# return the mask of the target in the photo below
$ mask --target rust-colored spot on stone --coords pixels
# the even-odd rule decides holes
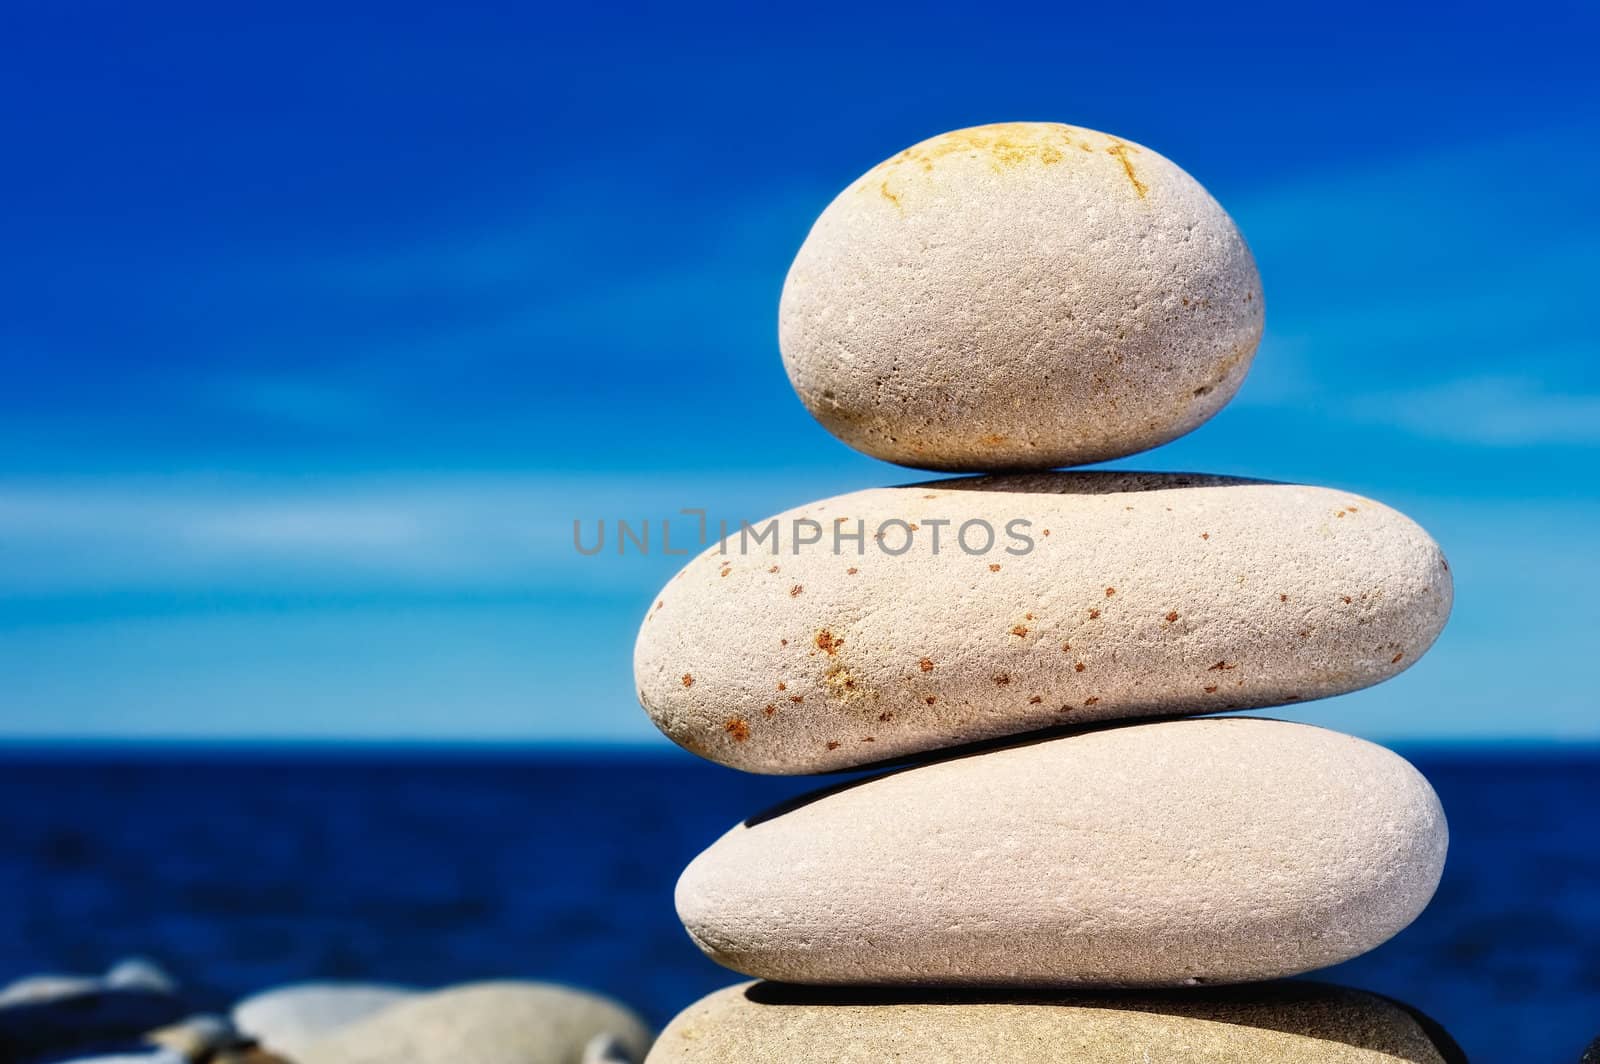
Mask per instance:
[[[777,710],[777,705],[770,703],[764,707],[763,712],[768,718],[774,716]]]
[[[1396,653],[1391,660],[1391,664],[1396,664],[1400,662],[1404,656],[1404,651]]]
[[[799,704],[803,703],[804,699],[804,695],[791,695],[789,698],[790,703]]]
[[[1179,618],[1179,614],[1175,611],[1171,611],[1166,614],[1165,619],[1169,622],[1176,622]]]
[[[1091,706],[1096,704],[1100,699],[1096,696],[1090,696],[1084,700],[1083,706]]]
[[[790,597],[796,597],[803,593],[803,585],[796,585],[792,586],[789,592]]]
[[[1215,693],[1218,688],[1214,683],[1210,685],[1206,685],[1203,689],[1207,694]]]
[[[1061,647],[1063,652],[1070,652],[1072,649],[1070,642],[1064,642]]]
[[[932,671],[934,667],[934,662],[929,658],[925,657],[920,660],[919,665],[920,670],[924,672]]]
[[[775,574],[779,572],[780,570],[779,566],[773,564],[768,570],[769,573]]]
[[[1346,604],[1350,604],[1354,601],[1351,596],[1345,595],[1347,596],[1342,596],[1342,602]]]
[[[720,576],[725,578],[732,572],[731,567],[724,567],[720,572]]]
[[[893,719],[894,715],[892,711],[886,710],[879,714],[878,719],[881,722],[887,722]]]
[[[891,202],[897,210],[903,210],[901,199],[899,195],[890,190],[888,183],[889,182],[885,181],[880,184],[880,193],[883,198]]]
[[[841,745],[838,741],[828,741],[826,744],[826,749],[830,751],[835,750]]]
[[[1231,664],[1223,660],[1219,660],[1218,662],[1209,667],[1208,671],[1230,671],[1236,668],[1237,664]]]
[[[1001,571],[1001,565],[997,563],[991,563],[988,568],[990,572],[997,572]]]
[[[1000,434],[988,434],[980,438],[980,442],[988,446],[1001,446],[1007,442],[1008,437]]]
[[[837,695],[844,697],[853,694],[857,689],[857,681],[844,665],[836,665],[829,669],[824,678]]]
[[[845,640],[834,636],[829,629],[822,629],[816,634],[814,642],[817,648],[830,656],[834,656]]]
[[[1112,146],[1105,149],[1107,153],[1116,158],[1121,164],[1139,199],[1145,198],[1149,188],[1138,177],[1129,156],[1129,152],[1137,152],[1137,148],[1132,148],[1120,141],[1115,141]]]
[[[933,696],[929,695],[924,700],[927,705],[931,706],[935,704],[937,700],[937,696]]]
[[[847,569],[847,575],[855,575],[860,571],[855,567],[851,567]]]
[[[994,683],[998,686],[1004,686],[1010,683],[1011,679],[1007,673],[999,673],[992,677]]]
[[[1011,630],[1011,634],[1018,637],[1027,637],[1029,630],[1025,625],[1017,624]]]
[[[1287,594],[1280,593],[1278,597],[1280,602],[1287,602],[1288,598]]]
[[[727,720],[724,725],[724,730],[737,742],[744,742],[749,738],[750,732],[748,723],[741,718],[734,717]]]
[[[909,170],[915,173],[928,173],[936,164],[954,157],[985,161],[996,171],[1032,163],[1048,167],[1060,163],[1065,152],[1074,146],[1071,127],[1053,123],[998,123],[946,133],[914,146],[884,162],[874,169],[873,174],[892,177]],[[1086,144],[1078,143],[1085,150],[1092,150]]]
[[[1091,620],[1100,618],[1101,610],[1092,607],[1088,612],[1088,616]]]
[[[1029,704],[1041,704],[1043,700],[1041,695],[1034,695],[1029,700]]]
[[[778,681],[776,684],[776,689],[781,692],[786,690],[786,682],[782,681]]]
[[[861,742],[866,743],[870,743],[875,741],[875,737],[871,736],[866,736],[861,739]]]
[[[1105,590],[1105,597],[1109,598],[1114,596],[1117,590],[1113,587],[1107,587]]]
[[[692,687],[696,679],[689,672],[682,675],[681,680],[682,686],[687,689]]]

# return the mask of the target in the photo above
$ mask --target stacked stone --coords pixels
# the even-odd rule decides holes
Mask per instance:
[[[635,651],[640,700],[663,732],[697,755],[750,772],[797,774],[903,764],[742,822],[691,863],[677,886],[677,911],[695,942],[718,963],[770,982],[735,986],[689,1008],[661,1035],[650,1061],[1452,1060],[1447,1037],[1403,1005],[1334,986],[1264,983],[1342,962],[1382,944],[1418,916],[1438,884],[1448,837],[1435,792],[1412,766],[1384,748],[1321,728],[1258,718],[1197,716],[1322,698],[1381,682],[1416,661],[1442,629],[1452,601],[1448,564],[1428,534],[1395,510],[1340,490],[1214,476],[1044,470],[1129,455],[1182,435],[1212,416],[1238,390],[1262,334],[1263,304],[1255,263],[1230,217],[1194,179],[1152,150],[1103,134],[1052,123],[985,126],[935,137],[880,164],[840,194],[816,223],[787,277],[779,333],[790,380],[813,415],[844,442],[881,459],[932,470],[999,474],[861,491],[797,508],[731,535],[685,566],[650,606]]]

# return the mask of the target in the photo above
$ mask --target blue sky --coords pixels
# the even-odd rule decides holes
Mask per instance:
[[[692,505],[735,519],[914,475],[851,453],[811,421],[789,389],[776,351],[775,312],[784,272],[813,218],[840,187],[884,156],[937,131],[994,120],[1053,119],[1110,131],[1156,148],[1199,177],[1238,220],[1260,263],[1267,302],[1267,337],[1240,397],[1194,435],[1119,466],[1213,471],[1339,485],[1405,509],[1443,543],[1457,575],[1457,611],[1433,653],[1389,685],[1296,710],[1295,716],[1376,738],[1600,737],[1600,703],[1588,665],[1597,633],[1600,388],[1593,290],[1600,233],[1600,89],[1588,68],[1599,24],[1580,4],[1438,9],[1349,6],[1288,17],[1280,6],[878,10],[810,6],[803,14],[660,5],[606,11],[282,4],[257,17],[230,5],[15,4],[3,21],[0,200],[7,250],[0,272],[0,736],[401,737],[648,740],[655,734],[633,700],[629,661],[637,621],[673,559],[575,556],[573,518],[663,518]]]

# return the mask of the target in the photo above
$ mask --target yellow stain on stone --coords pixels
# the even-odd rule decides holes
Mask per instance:
[[[949,132],[929,139],[907,149],[874,167],[858,184],[857,191],[876,193],[903,212],[908,181],[933,171],[940,162],[957,156],[986,161],[995,172],[1026,165],[1050,166],[1061,163],[1072,148],[1091,153],[1096,149],[1085,139],[1085,131],[1059,123],[1015,122],[992,124]],[[1136,181],[1142,198],[1144,187]]]

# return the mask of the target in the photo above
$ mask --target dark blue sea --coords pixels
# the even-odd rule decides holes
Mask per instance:
[[[747,776],[676,753],[534,749],[126,747],[0,748],[0,978],[45,970],[98,971],[123,955],[149,955],[171,970],[202,1005],[218,1007],[259,988],[313,977],[386,980],[429,985],[504,975],[567,981],[612,993],[660,1024],[698,996],[741,978],[704,960],[674,919],[671,893],[677,874],[696,853],[741,817],[818,785],[817,780]],[[1475,1062],[1572,1062],[1600,1029],[1600,749],[1402,749],[1434,783],[1450,819],[1449,862],[1435,902],[1413,926],[1376,952],[1318,976],[1408,1001],[1444,1025]]]

